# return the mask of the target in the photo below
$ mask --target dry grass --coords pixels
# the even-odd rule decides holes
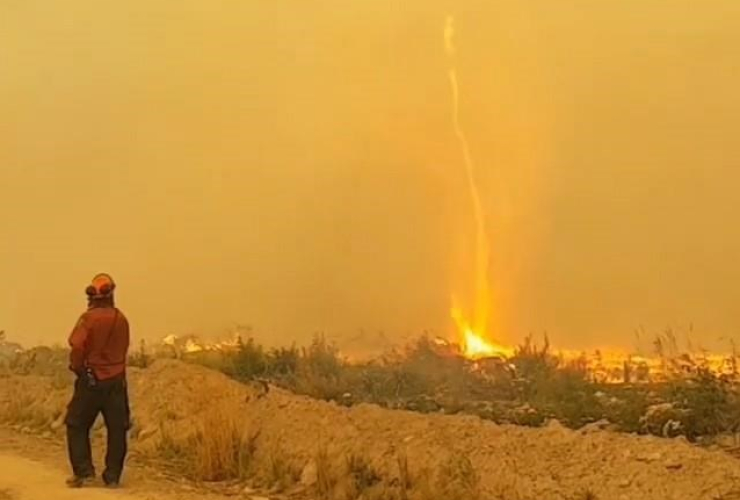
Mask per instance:
[[[0,423],[8,425],[19,425],[32,430],[49,430],[52,423],[59,417],[63,409],[59,391],[54,391],[52,387],[45,391],[43,397],[39,397],[38,391],[28,389],[36,381],[22,381],[27,383],[17,384],[10,387],[0,400]]]
[[[208,419],[200,422],[193,438],[190,448],[193,453],[192,462],[193,475],[199,480],[208,481],[222,481],[232,479],[245,479],[250,475],[253,457],[255,452],[257,433],[251,433],[242,423],[237,412],[229,411],[218,411],[210,415]]]
[[[412,478],[405,453],[401,452],[397,455],[398,472],[387,476],[381,473],[362,455],[353,454],[342,457],[333,457],[326,446],[322,445],[318,449],[314,459],[316,467],[316,484],[314,490],[317,499],[323,500],[477,500],[481,498],[478,475],[469,459],[465,455],[453,454],[435,474],[428,471],[420,471]],[[334,458],[342,458],[344,464],[337,464]]]
[[[385,476],[375,468],[365,456],[354,453],[347,455],[332,455],[325,445],[320,445],[313,459],[313,463],[316,467],[316,483],[314,487],[314,494],[318,500],[404,500],[415,499],[424,500],[429,497],[413,496],[411,489],[411,482],[406,461],[399,458],[399,475],[391,477]]]
[[[14,394],[10,397],[8,401],[3,403],[0,413],[0,421],[7,424],[17,424],[28,422],[31,418],[33,413],[31,409],[34,403],[33,395],[17,391],[13,391]]]
[[[465,454],[454,453],[444,462],[438,471],[436,476],[435,487],[436,493],[439,497],[448,500],[478,500],[481,496],[479,485],[480,479],[471,461]]]
[[[381,484],[383,480],[379,473],[370,464],[365,457],[356,454],[352,454],[345,457],[345,468],[348,481],[347,494],[352,499],[365,498],[382,489]]]
[[[242,418],[242,411],[237,400],[217,400],[210,409],[192,416],[193,420],[186,428],[180,425],[173,412],[164,412],[162,418],[157,424],[157,439],[155,445],[146,458],[164,462],[167,466],[197,481],[212,482],[247,479],[252,473],[253,462],[258,434],[251,431]]]
[[[300,469],[293,463],[289,454],[279,443],[274,443],[268,448],[267,461],[267,465],[260,479],[266,483],[265,485],[277,491],[283,491],[294,485],[300,478]]]
[[[336,473],[331,464],[327,447],[324,443],[320,443],[315,456],[316,474],[316,493],[320,500],[329,500],[333,494],[337,481]]]
[[[408,492],[412,487],[412,479],[409,471],[408,458],[405,452],[402,451],[397,458],[399,473],[399,487],[401,500],[407,500],[408,496]]]

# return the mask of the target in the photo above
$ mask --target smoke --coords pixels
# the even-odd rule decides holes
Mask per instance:
[[[443,335],[450,329],[450,291],[457,293],[463,321],[509,342],[546,331],[558,347],[631,346],[636,326],[648,332],[694,324],[705,339],[738,338],[740,320],[735,312],[740,286],[740,227],[727,214],[739,213],[740,99],[736,49],[740,44],[736,0],[719,0],[710,6],[681,1],[666,10],[664,1],[563,3],[542,1],[450,0],[281,2],[131,1],[121,2],[23,0],[3,3],[0,28],[0,327],[23,344],[64,342],[85,303],[84,287],[95,272],[108,271],[119,281],[118,300],[138,338],[229,332],[236,325],[250,325],[260,341],[306,343],[316,331],[340,341],[362,336],[359,347],[378,345],[379,331],[392,341],[426,332]]]

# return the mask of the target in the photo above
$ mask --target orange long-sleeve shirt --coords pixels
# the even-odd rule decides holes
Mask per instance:
[[[87,368],[91,368],[99,380],[106,380],[125,374],[127,357],[130,340],[129,324],[127,319],[122,312],[112,307],[96,307],[88,310],[79,319],[69,338],[69,344],[71,348],[70,359],[70,368],[77,373],[81,373]]]

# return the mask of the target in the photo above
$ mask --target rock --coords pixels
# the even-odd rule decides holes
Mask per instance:
[[[683,426],[682,422],[673,419],[669,419],[664,425],[662,431],[662,437],[674,437],[681,434],[682,430],[683,430]]]
[[[246,495],[244,496],[249,496],[253,495],[256,491],[255,489],[248,486],[242,490],[242,494]]]
[[[628,488],[632,483],[631,479],[627,478],[623,478],[625,479],[621,479],[618,483],[618,486],[621,488]]]
[[[683,464],[676,458],[675,457],[671,457],[666,460],[664,465],[667,469],[672,470],[679,470],[683,468]]]
[[[684,409],[678,408],[672,403],[663,403],[655,405],[649,407],[646,412],[640,419],[641,430],[646,433],[657,436],[668,437],[674,437],[682,432],[683,428],[683,423],[688,415],[688,411]]]
[[[588,424],[582,427],[580,431],[583,434],[588,434],[603,431],[609,429],[612,424],[607,419],[604,419]]]
[[[53,435],[51,431],[47,431],[43,433],[42,436],[43,439],[50,439],[54,436]]]
[[[249,496],[250,500],[270,500],[268,497],[262,496]]]
[[[316,484],[318,480],[318,472],[316,463],[312,460],[310,460],[303,469],[301,475],[300,481],[301,485],[306,486],[312,486]]]

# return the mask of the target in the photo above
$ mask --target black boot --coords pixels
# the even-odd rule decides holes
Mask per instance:
[[[67,486],[71,488],[82,488],[88,486],[94,482],[95,478],[93,475],[79,476],[74,475],[69,478],[66,481]]]

